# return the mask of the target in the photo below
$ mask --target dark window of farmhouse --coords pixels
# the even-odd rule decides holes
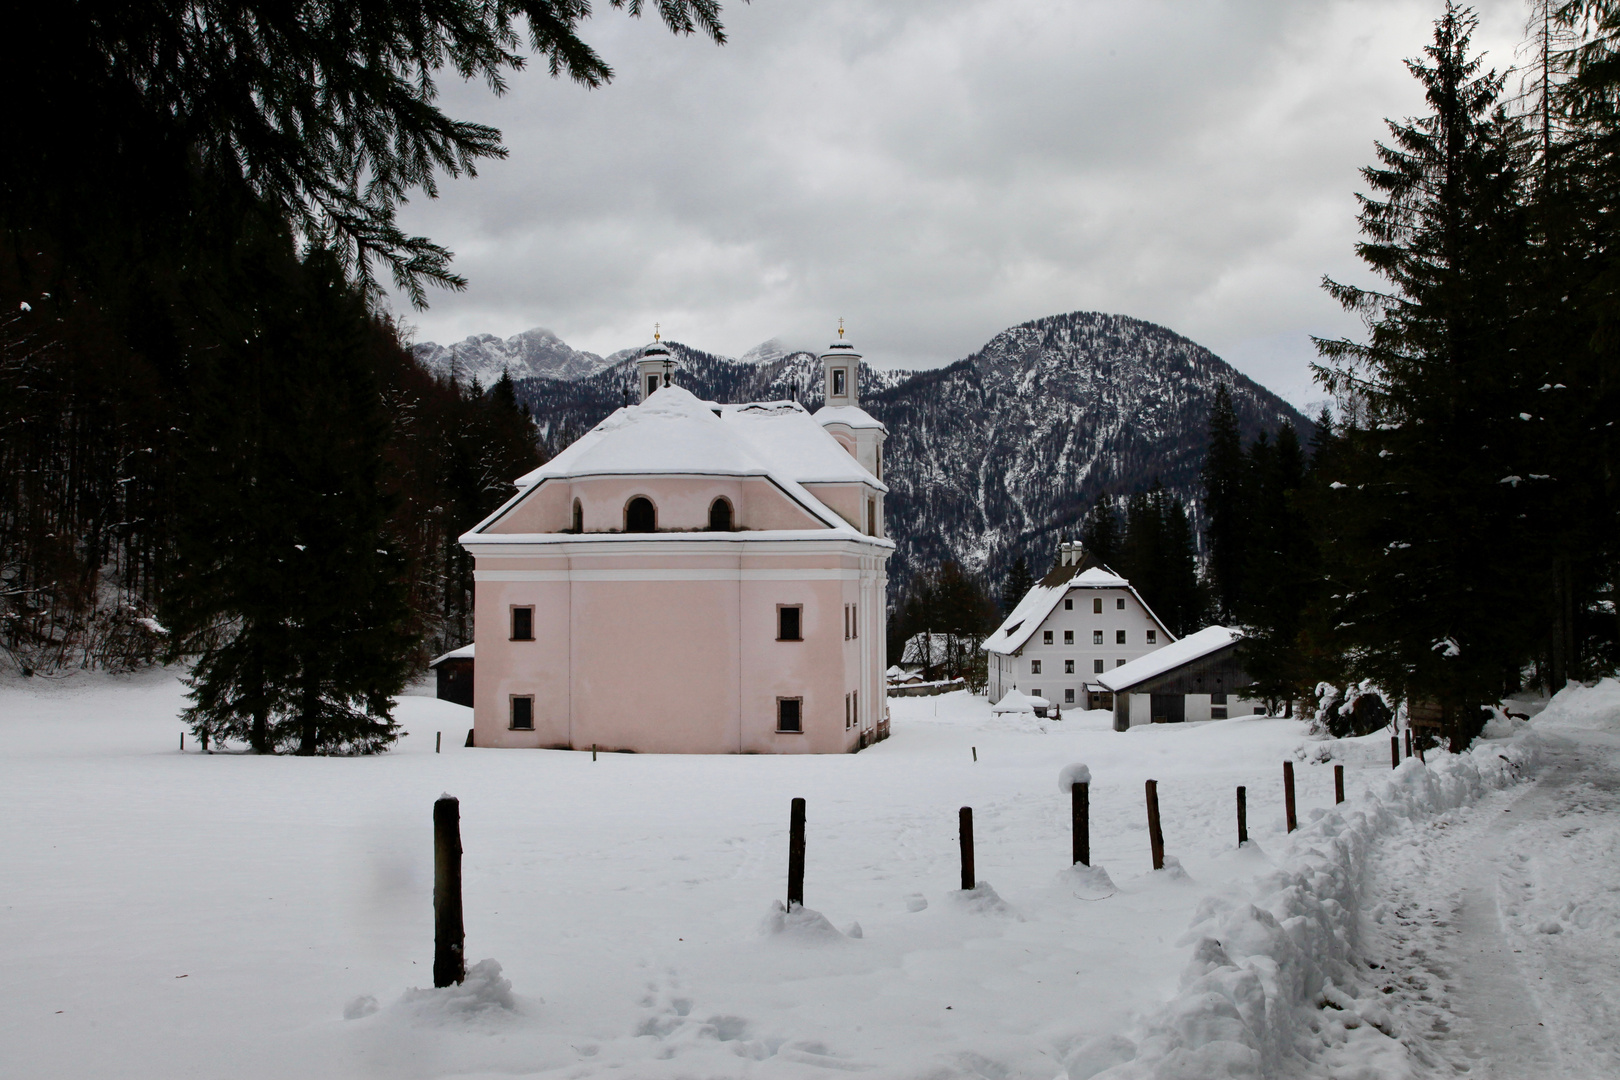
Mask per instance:
[[[629,533],[650,533],[655,531],[655,511],[653,505],[649,499],[639,496],[631,499],[626,509],[625,531]]]
[[[711,505],[709,512],[709,530],[714,531],[730,532],[733,528],[732,506],[725,498],[716,498]]]

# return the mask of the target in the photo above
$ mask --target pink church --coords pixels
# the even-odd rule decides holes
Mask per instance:
[[[885,569],[894,544],[883,536],[882,425],[857,405],[858,352],[841,340],[822,356],[827,405],[813,415],[791,400],[721,406],[672,384],[668,349],[655,341],[636,363],[640,402],[618,410],[543,466],[518,480],[518,494],[459,539],[475,560],[475,745],[490,747],[568,748],[661,753],[850,753],[885,736]]]

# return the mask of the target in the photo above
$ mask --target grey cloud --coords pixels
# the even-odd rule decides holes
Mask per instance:
[[[1307,3],[1075,3],[1064,0],[832,0],[808,5],[761,0],[727,8],[731,45],[671,38],[658,27],[603,10],[587,31],[620,74],[594,93],[525,72],[499,101],[478,86],[446,86],[450,111],[500,126],[512,156],[406,209],[406,224],[452,247],[471,287],[406,317],[433,341],[548,326],[575,347],[604,353],[646,339],[655,320],[687,344],[734,355],[775,334],[796,345],[819,345],[842,314],[871,360],[894,366],[927,366],[961,358],[1007,324],[1084,307],[1157,320],[1207,345],[1296,401],[1310,400],[1308,335],[1357,331],[1317,288],[1322,273],[1356,278],[1353,193],[1386,117],[1420,111],[1422,102],[1400,62],[1423,47],[1437,4],[1407,0]],[[1498,65],[1510,60],[1524,14],[1519,2],[1487,4],[1481,39]]]

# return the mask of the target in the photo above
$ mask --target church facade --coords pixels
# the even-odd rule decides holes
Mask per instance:
[[[638,402],[616,411],[545,465],[517,481],[517,495],[459,539],[475,560],[475,636],[474,739],[477,746],[591,749],[662,753],[825,753],[854,751],[887,734],[884,686],[886,565],[894,544],[883,535],[882,425],[858,407],[858,352],[841,340],[822,356],[827,404],[814,415],[792,400],[724,405],[701,400],[675,383],[669,350],[655,341],[637,361]]]

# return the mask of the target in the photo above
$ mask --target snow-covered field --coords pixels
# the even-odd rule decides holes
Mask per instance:
[[[1533,766],[1535,740],[1518,737],[1472,755],[1389,771],[1387,736],[1320,744],[1290,719],[1242,719],[1113,733],[1106,713],[1067,714],[1061,722],[992,719],[985,701],[963,693],[891,701],[894,738],[854,756],[676,757],[463,749],[470,711],[423,696],[403,697],[398,713],[411,735],[379,758],[319,759],[179,752],[181,687],[172,672],[138,677],[9,682],[0,687],[0,1073],[8,1077],[826,1076],[829,1069],[898,1077],[1083,1077],[1119,1064],[1115,1075],[1239,1075],[1329,1063],[1393,1061],[1398,1048],[1371,1019],[1348,1035],[1312,1025],[1323,981],[1355,935],[1354,891],[1377,838],[1474,798]],[[468,960],[497,960],[454,992],[415,991],[432,985],[431,804],[445,790],[461,798]],[[807,903],[837,930],[770,917],[785,888],[789,799],[808,799]],[[1058,773],[1074,761],[1091,767],[1092,857],[1107,876],[1079,877],[1069,869],[1069,804]],[[973,806],[982,896],[958,894],[957,808]],[[1157,778],[1170,870],[1151,871],[1142,783]],[[1302,831],[1284,836],[1281,765],[1295,760]],[[1235,847],[1234,787],[1247,786],[1251,846]],[[1347,768],[1350,803],[1333,813],[1331,750]]]

